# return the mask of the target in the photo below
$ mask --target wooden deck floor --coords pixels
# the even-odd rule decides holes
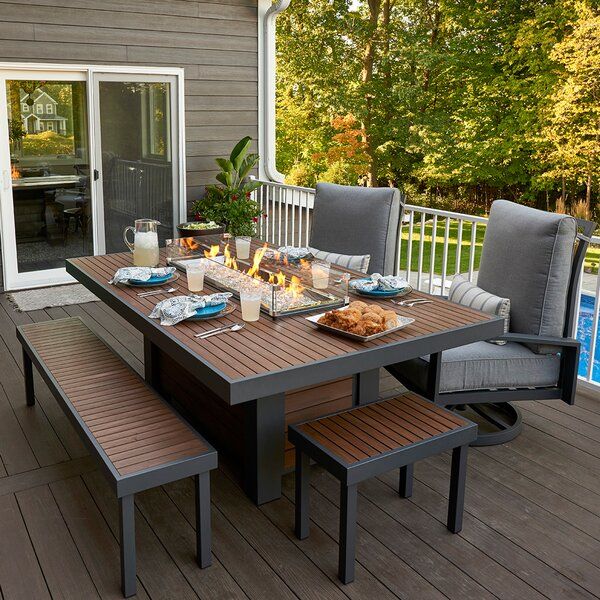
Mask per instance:
[[[338,503],[336,482],[321,470],[315,470],[312,490],[312,527],[310,539],[300,542],[293,537],[293,480],[285,477],[283,498],[258,509],[247,500],[225,466],[212,474],[213,496],[214,560],[212,568],[202,571],[195,566],[193,551],[193,498],[190,480],[140,494],[137,499],[138,597],[157,599],[215,598],[390,599],[479,599],[593,598],[600,594],[600,401],[581,397],[574,408],[555,403],[522,405],[526,430],[516,441],[501,447],[475,449],[471,452],[464,529],[460,535],[449,534],[444,527],[450,458],[445,455],[417,464],[414,498],[402,501],[396,494],[396,473],[360,485],[357,582],[344,587],[336,580]],[[140,372],[143,346],[138,334],[100,302],[21,314],[14,311],[4,295],[0,296],[0,593],[2,600],[58,598],[121,598],[119,587],[116,501],[52,397],[37,378],[38,404],[34,410],[25,408],[20,349],[14,334],[14,324],[79,314]]]

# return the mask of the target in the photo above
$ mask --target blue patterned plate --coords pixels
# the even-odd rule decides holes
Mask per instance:
[[[131,285],[138,286],[156,286],[160,285],[169,281],[175,277],[175,273],[159,276],[154,275],[149,279],[145,281],[141,280],[131,279],[127,282]]]
[[[196,314],[193,316],[188,318],[189,321],[204,320],[212,318],[216,318],[227,315],[234,311],[235,309],[234,305],[230,303],[226,302],[218,305],[212,306],[208,306],[201,309],[197,309]]]
[[[349,287],[351,291],[362,296],[373,297],[386,298],[406,295],[413,291],[413,289],[410,285],[406,287],[398,290],[393,290],[389,291],[385,290],[378,290],[368,291],[357,289],[353,287]],[[363,279],[357,279],[352,281],[368,281],[370,278],[365,278]]]

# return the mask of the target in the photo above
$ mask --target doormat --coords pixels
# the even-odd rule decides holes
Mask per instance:
[[[73,285],[67,285],[21,291],[8,294],[8,298],[15,306],[16,310],[23,312],[39,310],[46,308],[78,304],[100,300],[81,284],[75,284]]]

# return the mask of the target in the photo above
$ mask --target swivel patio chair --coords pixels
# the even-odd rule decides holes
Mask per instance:
[[[389,187],[379,188],[369,188],[354,186],[345,186],[319,182],[316,187],[309,245],[313,249],[319,250],[317,257],[346,266],[352,267],[351,263],[336,259],[335,254],[348,256],[369,255],[370,259],[366,269],[368,273],[394,274],[398,244],[399,228],[404,201],[398,189]],[[319,256],[320,252],[327,254]]]
[[[578,289],[582,264],[596,224],[564,215],[545,212],[499,199],[493,204],[485,235],[477,286],[486,292],[510,300],[510,329],[495,343],[483,341],[389,366],[387,370],[406,386],[439,405],[472,411],[476,419],[483,425],[475,445],[491,445],[504,443],[516,437],[522,429],[521,413],[511,401],[560,399],[571,405],[575,400],[580,343],[573,338]]]

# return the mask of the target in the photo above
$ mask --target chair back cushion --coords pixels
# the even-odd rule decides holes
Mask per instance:
[[[567,297],[577,226],[575,219],[567,215],[545,212],[503,200],[499,200],[493,203],[485,235],[477,284],[488,292],[510,299],[510,331],[517,333],[563,337]],[[556,352],[556,348],[529,346],[535,352]]]
[[[486,291],[471,282],[463,275],[457,274],[453,279],[449,292],[448,299],[453,302],[476,309],[488,314],[500,316],[504,319],[504,333],[509,332],[510,314],[510,299],[497,296]],[[491,343],[499,345],[503,345],[508,342],[500,340],[487,340]]]
[[[370,255],[369,273],[393,274],[394,266],[401,212],[400,192],[394,188],[370,188],[338,185],[326,183],[317,183],[309,246],[327,252],[350,255]]]

